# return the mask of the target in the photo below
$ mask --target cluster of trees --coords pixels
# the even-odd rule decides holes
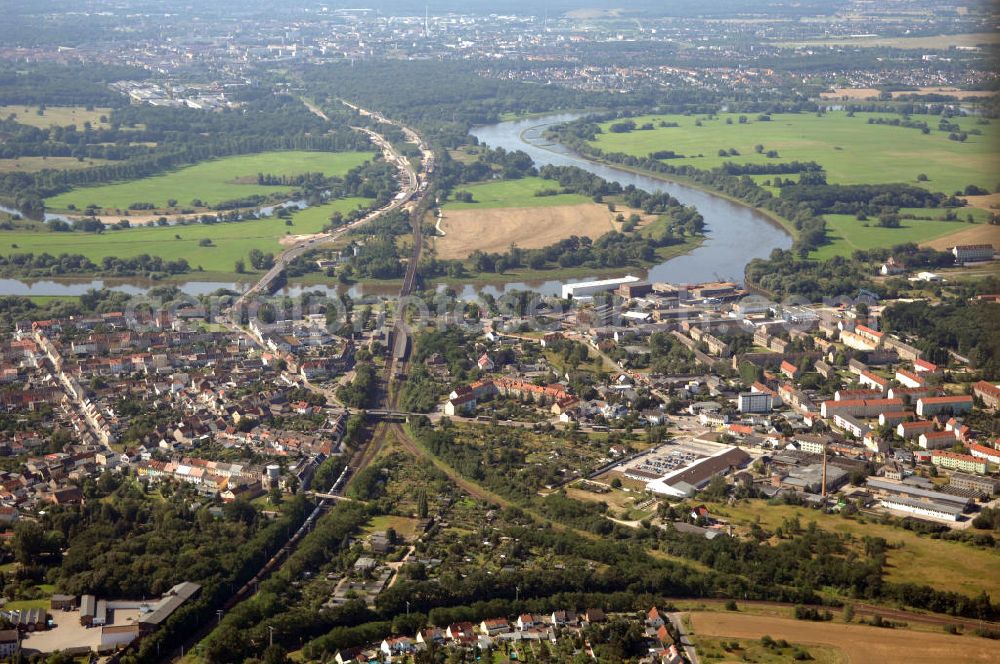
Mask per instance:
[[[360,601],[352,602],[332,610],[317,611],[301,603],[301,591],[292,582],[302,578],[304,572],[313,572],[333,557],[345,554],[348,540],[373,514],[367,506],[356,503],[339,503],[336,507],[319,519],[316,526],[275,574],[260,584],[255,601],[240,603],[227,612],[220,625],[205,641],[204,656],[209,662],[222,664],[237,661],[263,650],[270,639],[269,627],[273,628],[275,643],[298,647],[300,638],[309,639],[320,636],[338,625],[349,627],[374,620],[377,616]]]
[[[435,408],[443,386],[435,380],[425,365],[425,361],[436,353],[448,367],[453,380],[461,382],[468,379],[473,373],[473,365],[468,356],[469,338],[459,327],[449,327],[445,329],[428,331],[419,335],[414,342],[412,369],[400,389],[400,406],[404,411],[427,413]]]
[[[886,307],[882,315],[883,326],[888,331],[896,331],[915,338],[914,344],[922,350],[931,362],[948,362],[948,351],[953,351],[970,359],[974,368],[987,380],[1000,379],[1000,337],[995,333],[1000,327],[1000,304],[978,300],[954,300],[945,302],[933,308],[933,314],[929,315],[926,303],[899,302]]]
[[[905,243],[888,248],[877,248],[865,251],[855,251],[850,258],[836,257],[823,261],[807,260],[799,257],[796,252],[775,249],[767,259],[754,259],[746,266],[744,275],[746,284],[771,297],[780,299],[790,295],[798,295],[815,302],[841,296],[855,297],[862,288],[888,298],[905,291],[905,282],[894,280],[877,283],[871,279],[880,264],[891,256],[913,269],[931,269],[952,265],[954,259],[951,254],[917,246],[913,243]]]
[[[370,361],[363,361],[360,350],[358,360],[355,366],[355,376],[351,382],[338,388],[337,397],[346,405],[356,408],[364,408],[370,406],[375,398],[378,382],[377,375],[374,367]]]
[[[21,278],[30,277],[62,276],[80,274],[124,276],[170,274],[183,274],[189,272],[191,268],[186,259],[166,260],[160,257],[144,254],[131,258],[104,257],[100,263],[95,263],[85,256],[78,254],[62,254],[55,256],[50,254],[17,253],[7,256],[0,256],[0,275]]]

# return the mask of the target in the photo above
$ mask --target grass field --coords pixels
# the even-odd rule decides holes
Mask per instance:
[[[86,159],[82,161],[72,157],[22,157],[14,159],[0,159],[0,173],[19,172],[37,172],[45,169],[68,170],[75,170],[110,163],[110,160],[94,159]]]
[[[366,534],[369,534],[380,531],[384,532],[391,528],[395,530],[398,535],[406,541],[411,542],[417,537],[418,519],[406,517],[390,515],[381,515],[372,518],[369,522],[363,529]]]
[[[452,200],[448,201],[445,206],[446,211],[493,208],[523,208],[571,205],[591,202],[588,197],[577,194],[563,194],[552,196],[535,196],[536,192],[549,189],[559,189],[559,183],[536,177],[528,177],[515,180],[501,180],[493,182],[458,186],[456,191],[472,192],[474,203],[468,203]]]
[[[769,122],[758,121],[756,114],[748,114],[746,124],[739,124],[737,114],[721,114],[709,121],[704,116],[660,115],[633,118],[638,126],[651,121],[655,129],[613,134],[607,130],[613,122],[607,122],[593,144],[606,152],[622,152],[643,157],[660,150],[672,150],[685,158],[666,160],[669,165],[710,169],[728,161],[736,163],[761,163],[797,161],[816,161],[825,169],[829,183],[861,184],[902,182],[921,185],[931,190],[952,193],[972,183],[993,191],[1000,167],[1000,131],[997,124],[977,125],[972,118],[958,119],[961,130],[981,129],[983,136],[970,135],[964,143],[947,139],[947,133],[936,130],[936,117],[914,116],[918,120],[926,119],[933,130],[926,136],[919,129],[867,124],[868,117],[890,117],[883,114],[858,113],[853,118],[842,112],[830,112],[821,117],[811,114],[774,114]],[[720,157],[718,151],[735,148],[739,155]],[[679,123],[678,127],[658,127],[660,120]],[[918,183],[915,178],[922,173],[928,176],[928,182]],[[778,158],[766,157],[768,150],[778,150]],[[757,144],[764,146],[763,154],[755,153]]]
[[[910,531],[869,521],[865,523],[800,507],[767,504],[764,500],[743,501],[734,506],[709,506],[713,514],[729,518],[736,524],[749,525],[758,519],[762,527],[773,530],[786,518],[798,515],[803,526],[814,520],[819,527],[829,531],[849,534],[858,539],[866,535],[880,537],[890,543],[886,576],[889,581],[927,584],[938,589],[958,592],[973,596],[984,590],[992,597],[1000,596],[1000,557],[994,552],[953,542],[922,537]]]
[[[924,220],[901,220],[900,228],[885,228],[878,226],[877,220],[859,221],[852,215],[825,215],[828,230],[827,235],[830,242],[810,253],[810,258],[819,259],[828,259],[834,256],[850,256],[852,252],[858,249],[866,250],[878,247],[888,247],[908,242],[914,242],[919,244],[971,228],[978,229],[984,228],[983,224],[969,225],[968,223]],[[992,227],[1000,234],[1000,227]]]
[[[96,107],[92,110],[87,110],[85,106],[46,107],[42,115],[37,114],[39,106],[11,105],[2,105],[0,109],[0,118],[6,118],[14,114],[18,123],[41,128],[56,126],[76,125],[82,131],[84,122],[89,122],[95,127],[108,126],[107,122],[101,123],[101,117],[109,117],[112,109]]]
[[[958,663],[995,661],[995,642],[982,638],[896,629],[889,629],[853,624],[808,622],[785,618],[717,612],[693,612],[689,614],[696,641],[703,637],[726,637],[740,639],[759,639],[764,635],[803,645],[812,652],[810,645],[814,644],[839,650],[844,662],[855,664],[878,662],[882,664],[910,664],[946,662]],[[739,657],[727,661],[740,661]]]
[[[707,661],[726,663],[733,662],[753,662],[757,664],[790,664],[803,659],[801,654],[799,660],[795,659],[797,653],[808,653],[808,660],[817,664],[843,664],[848,660],[841,649],[831,646],[789,644],[786,648],[767,648],[757,639],[735,639],[704,636],[697,638],[697,651],[700,657]]]
[[[124,210],[134,203],[151,203],[158,208],[166,208],[168,200],[173,199],[181,206],[189,206],[194,199],[199,199],[209,206],[223,201],[255,195],[265,195],[289,190],[293,187],[257,185],[255,179],[258,173],[290,176],[312,172],[321,172],[328,175],[341,175],[372,158],[372,152],[328,152],[278,151],[222,158],[186,167],[164,174],[126,182],[75,189],[46,200],[46,206],[54,210],[67,210],[71,204],[82,210],[92,204],[111,210]],[[254,183],[244,184],[239,180],[250,178]]]
[[[167,260],[187,259],[193,270],[199,266],[210,272],[233,273],[235,259],[246,258],[251,249],[256,248],[266,252],[278,253],[281,249],[280,240],[287,232],[298,235],[319,232],[334,211],[345,212],[370,205],[370,199],[350,198],[333,201],[326,205],[302,210],[292,215],[292,226],[286,226],[283,220],[273,217],[252,221],[165,227],[147,227],[105,232],[101,234],[78,232],[24,231],[0,231],[0,254],[8,255],[14,253],[82,254],[98,263],[106,256],[127,258],[144,254],[160,256]],[[214,246],[198,246],[202,239],[211,239]]]

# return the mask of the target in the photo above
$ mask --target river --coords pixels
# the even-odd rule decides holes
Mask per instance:
[[[665,191],[684,204],[696,207],[704,218],[707,229],[705,243],[688,254],[670,259],[648,269],[647,279],[677,283],[695,283],[714,280],[730,280],[742,282],[745,265],[752,259],[767,257],[774,248],[788,249],[792,239],[783,228],[765,215],[755,210],[693,187],[630,172],[626,170],[590,161],[561,145],[548,142],[541,135],[550,126],[575,119],[576,115],[562,114],[502,123],[475,128],[472,133],[484,144],[509,150],[521,150],[530,155],[537,165],[576,166],[611,181],[652,192]]]
[[[646,270],[622,269],[621,275],[629,273],[651,280],[678,283],[694,283],[718,280],[742,282],[745,265],[752,259],[767,257],[774,248],[788,249],[792,239],[783,228],[758,211],[693,187],[630,172],[626,170],[590,161],[560,145],[548,143],[541,135],[547,127],[579,117],[571,114],[556,114],[536,118],[504,122],[474,128],[471,133],[488,146],[527,152],[538,165],[576,166],[608,180],[650,191],[665,191],[682,203],[696,207],[706,222],[706,238],[702,245],[685,255],[669,259]],[[101,279],[51,280],[24,281],[13,279],[0,279],[0,295],[80,295],[90,288],[109,288],[140,294],[155,285],[173,284],[189,295],[207,294],[221,288],[241,290],[247,285],[228,282],[205,282],[193,278],[187,282],[135,280],[107,282]],[[563,281],[505,281],[501,279],[495,284],[474,283],[452,288],[464,299],[473,299],[481,292],[497,295],[513,289],[531,289],[547,295],[559,294]],[[370,287],[360,283],[346,290],[354,298],[392,293],[392,289],[384,286]],[[283,293],[294,296],[304,291],[318,290],[331,293],[344,287],[331,286],[288,286]],[[582,278],[567,281],[586,281]]]

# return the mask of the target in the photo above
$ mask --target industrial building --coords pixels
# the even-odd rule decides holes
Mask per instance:
[[[630,275],[625,277],[585,282],[571,283],[562,285],[561,294],[562,298],[576,298],[589,297],[595,294],[615,290],[625,284],[629,284],[639,282],[639,278]]]
[[[687,466],[673,471],[661,478],[648,483],[646,489],[651,492],[675,497],[689,497],[697,490],[708,484],[712,477],[746,466],[750,460],[750,456],[741,449],[734,447],[728,447],[723,449],[711,456],[700,459]]]
[[[902,483],[892,482],[875,478],[867,478],[866,486],[879,498],[880,504],[885,507],[918,515],[947,520],[956,521],[969,507],[969,498],[922,488]]]

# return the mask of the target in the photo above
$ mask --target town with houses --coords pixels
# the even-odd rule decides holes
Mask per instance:
[[[0,664],[599,663],[660,664],[996,662],[1000,623],[1000,208],[995,3],[916,0],[785,2],[398,0],[179,3],[175,0],[11,0],[0,25],[0,454]]]
[[[790,500],[831,512],[848,508],[967,529],[980,509],[996,504],[1000,439],[980,428],[1000,408],[1000,385],[970,378],[969,360],[952,351],[945,362],[929,362],[906,330],[880,331],[880,302],[783,307],[727,282],[680,285],[644,282],[628,277],[566,285],[569,309],[541,303],[546,329],[532,329],[523,318],[480,311],[481,319],[462,328],[458,353],[472,382],[457,382],[441,352],[421,356],[418,332],[414,361],[423,365],[440,397],[430,413],[372,411],[370,417],[424,418],[434,424],[488,421],[502,427],[583,432],[597,440],[622,432],[658,428],[668,433],[644,443],[634,437],[577,460],[567,455],[548,491],[575,487],[600,499],[615,491],[632,491],[647,509],[695,500],[718,481],[760,498]],[[383,331],[367,328],[345,339],[326,330],[324,314],[231,328],[213,323],[202,307],[157,314],[112,312],[84,318],[19,322],[3,342],[3,411],[19,424],[0,433],[4,464],[0,519],[8,531],[54,506],[85,504],[84,482],[106,473],[130,476],[147,486],[185,483],[216,505],[311,491],[313,474],[327,459],[341,455],[346,419],[365,412],[340,403],[336,387],[348,384],[360,355],[381,362]],[[50,608],[7,612],[23,648],[42,647],[54,633],[66,647],[112,651],[155,629],[164,612],[197,593],[197,583],[169,591],[159,603],[54,595]],[[374,661],[408,656],[430,645],[465,648],[557,641],[606,618],[600,608],[568,607],[551,615],[483,616],[480,622],[443,625],[341,652],[336,661]],[[400,574],[391,537],[383,531],[361,539],[362,552],[346,575],[331,576],[330,608],[360,597],[372,605]],[[643,623],[653,660],[682,662],[680,634],[653,609]],[[740,536],[731,524],[702,507],[670,526],[708,538]],[[676,371],[653,371],[649,355],[665,350],[682,359]],[[598,368],[581,384],[582,371],[554,362],[560,353],[574,355]],[[420,563],[434,567],[433,545]],[[432,519],[422,522],[413,539],[418,541]],[[78,611],[79,618],[67,622],[61,611]]]

